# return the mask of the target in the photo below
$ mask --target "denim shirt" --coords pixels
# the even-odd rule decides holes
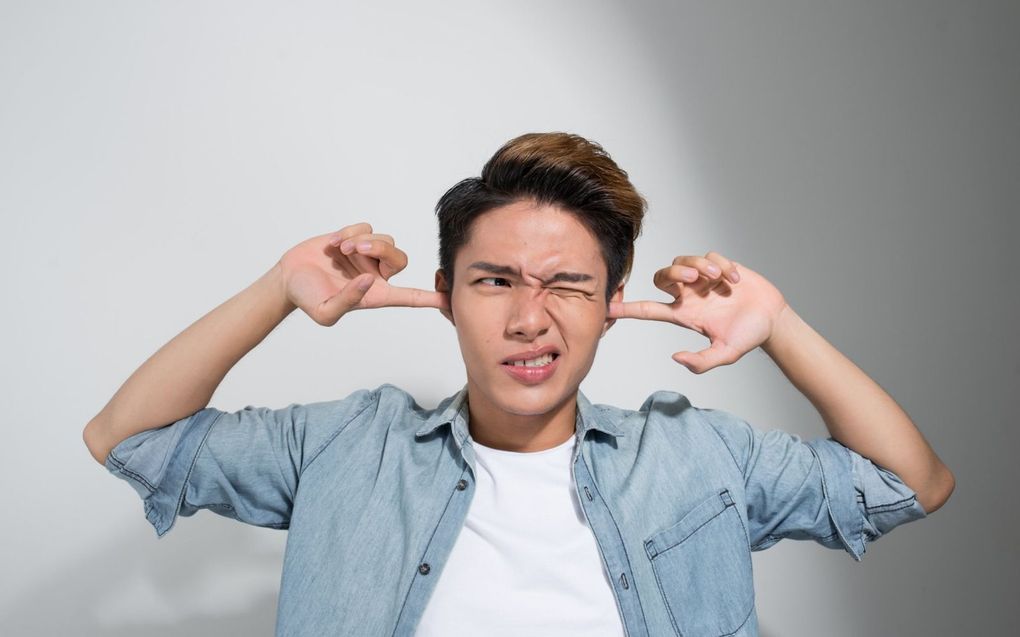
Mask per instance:
[[[276,635],[412,635],[463,524],[474,492],[474,457],[464,388],[434,409],[422,409],[407,392],[388,384],[337,400],[275,409],[248,407],[233,413],[207,408],[167,426],[135,434],[118,444],[107,457],[106,468],[132,485],[144,501],[145,516],[162,537],[178,518],[205,509],[252,525],[289,530],[278,602]],[[913,491],[894,475],[829,438],[807,441],[780,431],[761,432],[726,411],[694,407],[681,393],[654,392],[637,411],[592,404],[578,392],[573,476],[577,494],[601,554],[628,637],[675,635],[686,637],[758,634],[751,555],[785,538],[810,539],[860,560],[868,543],[902,523],[926,516]]]

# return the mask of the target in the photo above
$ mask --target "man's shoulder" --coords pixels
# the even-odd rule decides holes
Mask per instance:
[[[591,410],[601,418],[609,421],[628,431],[651,428],[676,432],[683,430],[698,430],[711,431],[716,425],[735,419],[732,415],[725,411],[696,407],[684,393],[667,390],[659,390],[650,393],[637,408],[625,408],[603,403],[591,404]]]
[[[353,454],[374,457],[388,445],[404,446],[419,438],[415,434],[434,422],[442,420],[443,410],[450,402],[450,398],[442,400],[436,408],[422,407],[412,394],[391,383],[384,383],[376,387],[355,390],[343,398],[299,405],[293,419],[302,429],[306,445],[318,453],[330,449],[330,453],[346,456]]]
[[[423,411],[415,400],[414,396],[402,388],[391,383],[384,383],[372,388],[361,388],[352,390],[344,397],[309,403],[305,406],[321,405],[362,404],[360,405],[376,404],[387,407],[402,408],[414,411]]]
[[[726,411],[696,407],[686,395],[678,392],[662,390],[651,393],[637,409],[626,409],[604,404],[592,405],[592,411],[610,422],[610,427],[621,432],[623,437],[617,439],[616,448],[629,449],[632,454],[664,458],[671,462],[687,463],[704,472],[710,465],[729,469],[737,453],[748,445],[748,431],[742,421]]]
[[[398,427],[407,428],[416,428],[452,409],[456,408],[462,390],[439,400],[425,400],[426,404],[437,402],[436,407],[425,407],[420,404],[414,395],[402,388],[391,383],[384,383],[372,389],[360,389],[353,392],[346,397],[317,404],[326,407],[332,405],[346,404],[349,412],[358,412],[358,420],[365,423],[370,422],[392,428]]]
[[[651,393],[636,409],[601,403],[592,403],[591,408],[602,416],[618,422],[626,420],[636,420],[649,421],[686,419],[691,415],[691,411],[696,409],[685,395],[674,391],[661,390]]]

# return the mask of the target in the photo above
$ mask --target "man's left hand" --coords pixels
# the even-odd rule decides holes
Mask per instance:
[[[670,322],[698,332],[710,339],[710,346],[698,352],[681,351],[673,354],[673,359],[695,373],[700,374],[718,366],[734,363],[746,353],[769,339],[781,313],[788,307],[783,295],[764,277],[743,265],[710,251],[704,256],[679,256],[668,266],[657,271],[653,278],[654,284],[674,298],[672,302],[643,301],[610,303],[608,318],[631,318]]]

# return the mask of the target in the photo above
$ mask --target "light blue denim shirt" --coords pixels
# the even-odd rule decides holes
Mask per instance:
[[[388,384],[337,400],[276,409],[248,407],[232,413],[209,408],[164,427],[139,433],[117,444],[106,461],[107,469],[130,483],[144,500],[144,512],[160,537],[172,528],[178,515],[189,516],[203,508],[257,526],[288,530],[276,626],[277,635],[412,635],[464,522],[474,490],[474,463],[465,390],[444,400],[435,410],[423,409],[405,391]],[[811,539],[861,560],[866,544],[900,524],[926,516],[913,491],[896,476],[830,439],[807,441],[780,431],[761,432],[725,411],[694,407],[682,394],[656,391],[637,411],[592,404],[579,391],[573,475],[577,493],[608,573],[626,633],[631,637],[758,635],[750,551],[765,549],[783,538]]]

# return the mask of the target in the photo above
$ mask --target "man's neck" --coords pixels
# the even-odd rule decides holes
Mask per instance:
[[[471,393],[469,388],[468,402],[469,412],[469,429],[472,439],[484,446],[513,452],[534,452],[553,448],[565,442],[575,433],[576,403],[576,396],[549,413],[537,415],[518,415],[501,410],[484,399],[471,400]]]

